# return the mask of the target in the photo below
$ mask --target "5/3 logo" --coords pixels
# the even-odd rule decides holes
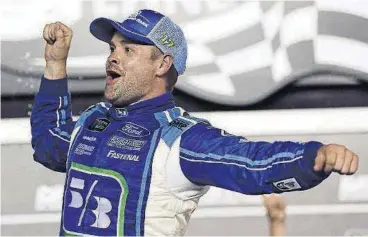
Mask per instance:
[[[67,187],[65,191],[63,215],[63,228],[66,234],[75,234],[102,235],[106,235],[107,227],[110,235],[124,235],[123,227],[124,225],[124,216],[127,194],[128,196],[128,187],[124,178],[122,175],[114,171],[85,166],[77,163],[72,163],[68,176]],[[109,192],[113,191],[116,198],[111,198],[103,191],[106,186],[110,187]]]
[[[96,209],[92,209],[92,212],[95,216],[96,220],[91,226],[98,228],[106,228],[110,226],[111,220],[107,214],[112,210],[112,206],[110,201],[106,198],[95,196],[93,196],[97,202],[97,206]],[[68,207],[77,208],[82,208],[83,204],[87,204],[89,200],[90,196],[86,196],[87,200],[84,199],[80,192],[71,189],[79,189],[81,192],[84,188],[84,180],[72,177],[70,185],[72,197],[71,201]],[[88,193],[92,193],[95,187],[98,182],[99,181],[95,180],[89,189]],[[78,226],[81,226],[82,219],[85,213],[85,206],[79,218]]]

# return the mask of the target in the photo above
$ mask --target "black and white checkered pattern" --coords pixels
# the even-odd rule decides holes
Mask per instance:
[[[189,44],[187,70],[177,84],[177,88],[194,96],[214,102],[233,105],[247,105],[261,100],[288,84],[302,77],[322,70],[331,72],[346,73],[368,80],[368,35],[365,30],[368,26],[368,0],[350,0],[270,1],[261,0],[241,1],[220,0],[202,1],[163,1],[134,2],[134,9],[131,1],[123,1],[99,6],[105,1],[70,1],[71,6],[58,6],[59,20],[70,23],[75,34],[68,62],[68,75],[74,79],[83,77],[89,81],[70,79],[72,92],[100,91],[103,87],[101,80],[104,76],[104,65],[108,51],[106,45],[96,41],[88,31],[89,24],[96,16],[95,9],[104,9],[103,14],[114,5],[116,15],[107,15],[113,19],[124,19],[123,10],[129,9],[133,12],[142,8],[150,8],[148,3],[159,2],[160,4],[153,4],[152,9],[160,11],[169,16],[183,28]],[[14,25],[4,29],[9,31],[2,40],[2,71],[4,75],[2,92],[7,94],[36,92],[39,75],[43,73],[44,67],[43,50],[44,46],[33,26],[39,21],[42,30],[42,16],[48,19],[48,8],[45,7],[35,14],[41,19],[33,19],[22,10],[7,15],[27,17],[23,24],[27,23],[28,31],[23,37],[31,37],[31,40],[19,39],[18,34],[24,30],[18,32],[12,29],[22,29],[15,20],[4,18],[4,25]],[[69,15],[69,8],[74,9],[74,13]],[[34,76],[34,80],[26,79],[27,76]]]
[[[280,88],[304,75],[323,69],[360,73],[368,73],[368,67],[359,62],[345,53],[337,54],[338,49],[332,49],[327,46],[332,42],[342,46],[341,50],[348,52],[352,49],[354,53],[360,51],[356,47],[368,50],[368,45],[360,43],[368,43],[368,39],[364,38],[357,26],[366,28],[368,24],[368,15],[358,11],[364,5],[368,13],[368,6],[362,1],[355,1],[348,9],[344,9],[347,3],[343,1],[336,2],[316,0],[317,1],[254,1],[244,2],[225,13],[205,20],[201,19],[193,23],[193,27],[185,27],[186,32],[189,37],[189,57],[201,57],[202,65],[189,62],[188,71],[184,79],[179,82],[177,87],[195,95],[213,101],[226,104],[247,104],[259,101]],[[210,25],[209,21],[218,26],[217,30],[222,32],[221,37],[210,31],[207,36],[203,33],[197,33],[200,26]],[[238,23],[240,29],[226,30],[227,27],[231,28]],[[219,18],[229,18],[218,25]],[[233,18],[238,18],[235,23]],[[211,35],[215,36],[212,40]]]

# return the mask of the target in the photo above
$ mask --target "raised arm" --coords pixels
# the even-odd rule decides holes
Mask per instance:
[[[70,98],[67,81],[66,70],[66,62],[71,41],[72,35],[71,29],[59,22],[45,25],[43,36],[46,42],[45,53],[46,66],[44,75],[41,80],[40,89],[36,96],[32,111],[31,120],[32,146],[34,150],[34,160],[53,170],[61,172],[65,172],[66,168],[66,162],[69,144],[74,125],[72,118]]]

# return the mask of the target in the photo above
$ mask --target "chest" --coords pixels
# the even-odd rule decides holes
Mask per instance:
[[[152,169],[153,153],[157,146],[160,134],[158,124],[149,118],[133,119],[127,118],[115,120],[97,115],[91,115],[75,128],[71,145],[69,149],[68,162],[68,169],[64,202],[64,210],[63,215],[69,217],[64,222],[64,229],[68,234],[87,233],[100,236],[107,235],[124,235],[124,222],[133,223],[136,218],[144,212]]]
[[[118,171],[127,170],[139,170],[144,168],[146,158],[149,154],[150,149],[155,146],[154,132],[159,128],[157,122],[149,118],[140,118],[132,119],[128,117],[118,120],[109,119],[109,118],[97,115],[93,115],[86,119],[81,126],[76,127],[75,136],[69,149],[68,166],[73,162],[85,165],[91,167],[97,167],[106,169],[110,169]]]

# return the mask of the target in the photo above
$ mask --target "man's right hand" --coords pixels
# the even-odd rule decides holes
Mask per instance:
[[[45,53],[46,66],[45,71],[45,77],[49,79],[58,79],[62,78],[66,76],[66,62],[68,55],[72,38],[72,30],[61,22],[58,22],[45,25],[43,32],[43,38],[46,40]]]

